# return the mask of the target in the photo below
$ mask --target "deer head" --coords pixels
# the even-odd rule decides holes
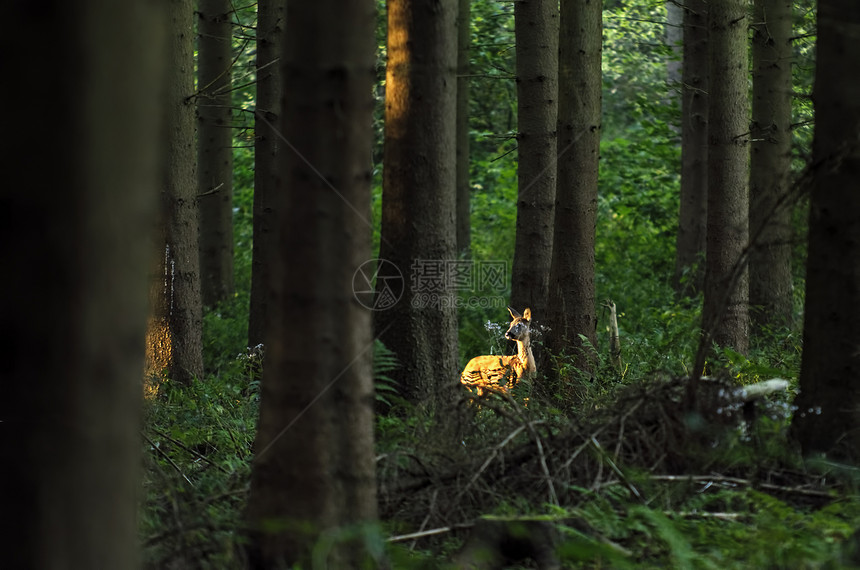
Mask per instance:
[[[511,307],[507,307],[513,319],[509,328],[505,334],[505,338],[516,341],[524,341],[529,340],[530,334],[531,313],[530,308],[526,308],[523,314],[519,313]]]

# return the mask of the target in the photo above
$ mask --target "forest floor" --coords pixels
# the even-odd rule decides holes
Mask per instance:
[[[494,552],[496,567],[531,567],[598,568],[860,568],[860,499],[856,469],[829,462],[803,462],[786,434],[792,410],[788,391],[748,404],[729,381],[705,382],[696,413],[683,412],[685,379],[657,378],[586,395],[575,409],[558,407],[560,401],[525,382],[508,394],[494,394],[477,401],[462,390],[444,414],[393,413],[377,419],[379,504],[382,534],[393,568],[441,568],[472,563],[485,551]],[[200,382],[188,387],[166,384],[157,398],[147,404],[145,491],[141,517],[141,533],[148,568],[242,568],[242,516],[248,488],[259,382]]]

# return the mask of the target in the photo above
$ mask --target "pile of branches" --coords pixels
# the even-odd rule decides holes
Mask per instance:
[[[657,379],[621,388],[583,415],[545,420],[532,401],[526,405],[514,395],[503,391],[478,399],[469,396],[458,411],[459,426],[433,440],[437,447],[432,455],[421,450],[379,457],[380,517],[404,523],[405,534],[392,540],[412,539],[469,527],[483,514],[493,511],[499,504],[574,507],[590,493],[622,485],[633,500],[645,500],[632,473],[639,473],[653,481],[684,482],[694,486],[751,486],[777,494],[793,494],[813,501],[829,501],[833,496],[806,474],[773,465],[761,465],[752,473],[747,465],[741,473],[728,462],[721,466],[719,450],[739,444],[755,447],[761,445],[753,429],[756,412],[768,392],[782,392],[776,398],[785,406],[787,382],[778,379],[757,387],[737,387],[729,380],[699,380],[696,411],[685,408],[689,378]],[[474,432],[489,413],[495,417],[496,435],[477,437]],[[439,442],[446,438],[447,448]]]

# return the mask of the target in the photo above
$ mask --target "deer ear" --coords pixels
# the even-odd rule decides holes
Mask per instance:
[[[523,316],[524,319],[528,321],[532,320],[531,319],[531,312],[530,308],[526,308],[524,311]]]
[[[523,316],[511,307],[509,306],[507,307],[513,319],[514,318],[523,318],[521,317]]]

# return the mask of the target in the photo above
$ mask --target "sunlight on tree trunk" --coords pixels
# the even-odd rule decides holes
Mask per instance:
[[[396,354],[401,366],[392,373],[401,396],[414,403],[431,403],[442,397],[442,387],[455,385],[459,370],[457,312],[444,275],[450,262],[456,259],[456,142],[455,133],[456,111],[456,0],[393,0],[388,3],[388,59],[386,81],[386,105],[380,258],[387,262],[380,265],[376,293],[382,296],[386,284],[399,279],[403,293],[398,302],[374,313],[375,328],[383,343]],[[426,279],[441,270],[443,279]]]
[[[149,324],[161,329],[147,332],[147,339],[158,344],[148,346],[145,376],[148,380],[165,377],[185,384],[203,376],[202,347],[202,306],[200,292],[198,225],[194,107],[188,99],[193,93],[193,74],[194,66],[192,36],[189,32],[193,27],[193,6],[191,0],[172,0],[169,7],[167,48],[168,58],[173,64],[169,66],[165,86],[166,99],[162,127],[162,181],[163,187],[150,287],[151,314]]]

